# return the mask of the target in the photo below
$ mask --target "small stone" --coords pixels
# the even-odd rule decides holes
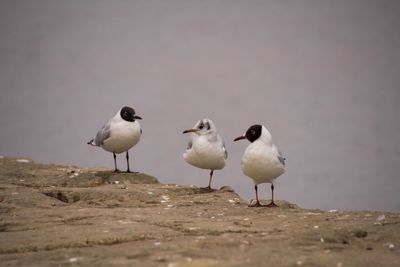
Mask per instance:
[[[391,243],[385,243],[384,246],[386,248],[391,249],[389,250],[394,250],[395,249],[395,245]]]
[[[386,218],[385,214],[383,214],[379,215],[376,219],[377,221],[381,221],[386,219]]]
[[[72,258],[71,259],[70,257],[69,262],[77,262],[78,260],[78,258],[74,257]]]
[[[161,200],[162,203],[166,202],[170,200],[169,196],[163,195],[161,196],[162,202]]]
[[[16,161],[20,163],[30,163],[30,160],[26,159],[17,159]]]
[[[165,262],[167,259],[165,257],[159,256],[161,257],[157,257],[156,261],[161,262]]]

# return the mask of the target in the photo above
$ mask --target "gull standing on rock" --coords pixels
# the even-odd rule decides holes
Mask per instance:
[[[247,139],[251,142],[246,149],[242,158],[241,164],[241,168],[244,174],[252,179],[255,185],[256,199],[256,204],[250,204],[249,207],[259,207],[263,206],[270,207],[278,207],[274,202],[274,188],[273,181],[278,177],[284,173],[285,165],[285,159],[279,151],[277,147],[272,143],[272,136],[265,126],[257,124],[249,127],[245,134],[234,139],[236,141],[243,139]],[[261,205],[258,196],[258,183],[271,183],[271,187],[272,197],[271,202],[267,205]]]
[[[227,151],[223,142],[222,138],[218,135],[215,124],[209,119],[202,119],[197,122],[194,127],[183,131],[183,133],[192,133],[191,138],[188,144],[187,149],[183,156],[186,162],[198,168],[210,170],[209,184],[206,188],[211,190],[211,183],[214,170],[219,170],[224,168],[227,157]]]
[[[118,172],[116,160],[116,155],[121,153],[126,152],[127,168],[127,173],[130,173],[129,161],[129,157],[128,150],[135,146],[139,142],[142,132],[139,122],[136,120],[141,120],[142,118],[136,114],[134,109],[130,107],[126,106],[119,110],[117,114],[112,118],[99,130],[95,138],[88,142],[89,145],[102,147],[105,150],[113,153],[115,169],[114,172]]]

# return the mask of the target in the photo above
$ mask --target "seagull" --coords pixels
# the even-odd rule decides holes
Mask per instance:
[[[261,207],[258,197],[258,184],[265,183],[271,183],[272,200],[266,207],[278,207],[274,202],[274,187],[273,183],[275,179],[284,173],[285,169],[285,159],[277,148],[272,142],[272,137],[267,128],[263,125],[256,124],[249,127],[245,134],[234,139],[234,142],[245,138],[251,142],[246,149],[242,158],[241,164],[241,168],[244,174],[252,179],[255,185],[256,199],[256,203],[252,205],[250,203],[249,207]]]
[[[227,151],[223,141],[217,132],[215,124],[209,119],[202,119],[197,122],[194,127],[183,131],[183,134],[192,132],[191,139],[188,144],[187,149],[183,155],[186,162],[198,168],[211,170],[210,171],[209,183],[206,189],[211,189],[211,183],[214,170],[219,170],[224,168],[227,157]]]
[[[142,132],[139,122],[136,120],[141,120],[142,118],[136,114],[134,109],[130,107],[126,106],[118,111],[116,115],[107,122],[97,133],[96,137],[87,143],[89,145],[98,146],[109,152],[113,153],[115,169],[114,172],[120,172],[117,168],[116,155],[121,153],[126,152],[127,168],[127,173],[131,173],[129,166],[129,157],[128,150],[135,146],[139,142]]]

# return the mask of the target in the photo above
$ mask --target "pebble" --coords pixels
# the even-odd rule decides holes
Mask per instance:
[[[78,260],[78,258],[74,257],[72,258],[71,259],[70,257],[69,262],[77,262]]]
[[[24,159],[17,159],[16,161],[20,163],[30,163],[30,160]]]
[[[124,224],[129,224],[133,222],[130,221],[118,220],[119,223]]]
[[[395,246],[394,244],[390,243],[385,243],[384,246],[385,247],[391,250],[394,250]]]
[[[377,221],[381,221],[386,219],[385,214],[383,214],[379,215],[376,219]]]

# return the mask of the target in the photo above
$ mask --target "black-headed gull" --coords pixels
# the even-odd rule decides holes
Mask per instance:
[[[219,170],[224,168],[227,157],[227,151],[223,142],[222,138],[218,135],[215,124],[209,119],[202,119],[197,122],[194,127],[183,131],[183,133],[192,133],[191,138],[188,144],[187,149],[183,155],[186,162],[196,167],[210,170],[209,185],[205,188],[211,189],[211,183],[214,170]]]
[[[117,114],[106,123],[98,132],[95,138],[88,142],[89,145],[102,147],[105,150],[113,153],[115,169],[114,172],[119,172],[116,161],[116,155],[121,153],[126,152],[127,168],[127,172],[131,172],[129,165],[129,157],[128,150],[130,149],[138,143],[140,139],[142,131],[140,125],[137,120],[141,120],[142,118],[136,114],[134,109],[130,107],[126,106],[117,112]]]
[[[272,143],[272,136],[265,126],[256,124],[249,127],[245,134],[234,139],[236,141],[243,139],[247,139],[251,142],[246,149],[242,158],[241,164],[241,168],[244,174],[252,179],[255,185],[256,199],[256,203],[250,206],[258,207],[262,206],[259,201],[258,194],[258,184],[265,183],[271,183],[272,200],[266,207],[274,207],[278,206],[274,202],[274,188],[273,181],[285,172],[285,159],[279,151],[277,147]]]

